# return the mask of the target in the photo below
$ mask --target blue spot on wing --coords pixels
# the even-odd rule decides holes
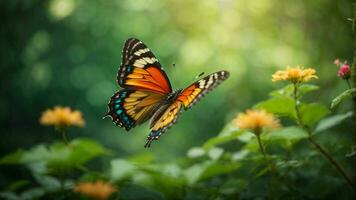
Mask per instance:
[[[125,98],[127,98],[131,92],[132,91],[125,90],[121,90],[112,97],[110,102],[109,105],[110,110],[109,113],[111,116],[114,122],[118,125],[125,127],[126,130],[128,130],[135,126],[135,122],[137,122],[127,114],[123,106],[124,101],[125,103]]]

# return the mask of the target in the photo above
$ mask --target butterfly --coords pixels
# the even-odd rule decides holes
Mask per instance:
[[[147,141],[144,147],[150,147],[152,142],[159,139],[162,134],[177,121],[178,117],[184,108],[185,111],[200,100],[203,96],[214,88],[223,81],[229,77],[229,71],[219,71],[211,74],[195,82],[184,89],[173,90],[170,82],[166,74],[158,60],[146,45],[141,41],[134,38],[129,38],[124,45],[122,55],[122,62],[117,75],[117,82],[122,89],[112,95],[108,104],[108,113],[103,117],[110,117],[115,124],[124,128],[128,131],[134,127],[143,123],[150,119],[150,127],[151,131],[147,137]]]

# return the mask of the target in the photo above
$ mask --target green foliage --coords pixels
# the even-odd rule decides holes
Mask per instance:
[[[295,103],[293,99],[289,97],[277,97],[275,98],[271,98],[265,101],[263,101],[254,106],[256,107],[254,108],[260,109],[264,109],[269,112],[273,113],[277,115],[283,116],[287,116],[293,118],[295,118]]]
[[[329,110],[324,106],[320,104],[316,103],[312,103],[310,104],[302,104],[300,107],[301,116],[301,120],[304,125],[310,126],[314,124],[320,120],[328,114],[329,114]]]
[[[294,88],[293,84],[288,84],[288,85],[280,89],[272,91],[270,94],[270,96],[277,97],[282,97],[293,98],[293,92]],[[299,96],[303,96],[308,93],[311,92],[315,91],[320,89],[319,86],[311,84],[301,84],[299,88]]]
[[[320,121],[317,126],[315,130],[315,133],[318,133],[329,129],[335,126],[340,124],[341,123],[345,120],[353,116],[353,112],[351,111],[348,112],[344,114],[339,114],[331,116]]]
[[[331,101],[330,97],[342,92],[348,86],[336,76],[337,69],[333,70],[330,58],[340,56],[351,58],[353,40],[349,24],[344,19],[351,16],[349,1],[282,1],[277,3],[271,0],[256,1],[141,1],[109,1],[54,0],[50,1],[1,1],[2,24],[5,28],[0,33],[1,55],[1,70],[0,88],[4,98],[0,99],[0,115],[2,139],[0,165],[0,199],[91,199],[73,191],[76,185],[81,182],[105,181],[114,185],[118,191],[112,194],[110,199],[134,200],[141,199],[182,199],[186,200],[205,199],[354,199],[355,191],[321,150],[327,152],[349,177],[355,176],[355,112],[351,112],[351,93],[356,92],[355,88],[344,91]],[[175,89],[183,88],[190,84],[197,73],[229,70],[232,76],[216,90],[190,111],[182,115],[179,123],[149,149],[143,149],[142,144],[148,130],[146,126],[136,127],[128,134],[112,124],[110,120],[100,120],[106,109],[108,99],[118,88],[116,81],[117,68],[120,64],[120,54],[123,43],[128,37],[136,37],[144,41],[159,59]],[[82,129],[68,129],[68,136],[73,139],[68,145],[58,141],[59,135],[53,133],[53,129],[39,126],[38,119],[41,111],[56,105],[67,105],[82,112],[87,125]],[[256,109],[264,109],[278,117],[282,126],[277,129],[265,129],[260,133],[239,129],[230,119],[239,111],[252,107]],[[271,83],[270,76],[277,68],[301,62],[306,66],[313,65],[319,78],[312,80],[318,84],[300,83],[295,97],[294,84],[287,84],[271,92],[280,83]],[[319,148],[312,144],[311,140],[318,142]],[[260,147],[256,135],[262,139]],[[326,106],[331,104],[332,113]],[[178,67],[171,67],[173,62]]]
[[[74,169],[83,167],[86,163],[96,157],[106,155],[110,152],[98,143],[92,140],[86,139],[75,139],[68,145],[61,142],[57,142],[47,146],[43,144],[38,145],[26,151],[22,150],[19,150],[13,153],[6,155],[0,160],[0,164],[4,165],[7,164],[22,164],[28,166],[32,170],[37,173],[42,174],[51,174],[58,175],[63,173]]]

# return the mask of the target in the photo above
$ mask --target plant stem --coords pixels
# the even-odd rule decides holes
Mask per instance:
[[[266,160],[268,165],[269,165],[268,158],[267,157],[264,149],[260,138],[260,134],[256,134],[256,135],[258,142],[260,150],[263,155],[265,160]]]
[[[262,142],[260,137],[260,133],[256,133],[257,140],[259,145],[260,150],[263,155],[264,159],[267,164],[268,168],[269,171],[272,172],[272,168],[270,164],[270,162],[263,147]],[[274,189],[272,188],[274,188],[272,184],[273,184],[270,179],[269,182],[270,180],[270,184],[267,184],[267,187],[271,196],[272,197],[273,197]]]
[[[294,89],[293,91],[295,104],[295,108],[297,120],[297,124],[301,127],[303,128],[304,127],[301,119],[301,116],[299,108],[298,90],[299,85],[297,84],[299,83],[294,83],[293,86],[294,84]]]
[[[340,165],[325,149],[312,138],[312,133],[309,129],[308,127],[304,126],[302,122],[300,113],[299,109],[298,96],[297,97],[298,91],[298,85],[296,84],[294,84],[294,92],[295,108],[297,120],[298,125],[306,131],[309,135],[308,140],[313,144],[316,149],[318,149],[321,154],[335,167],[340,174],[346,181],[351,187],[352,189],[356,191],[356,187],[352,180],[347,176],[345,171],[344,171]]]
[[[356,99],[355,92],[353,92],[351,93],[352,99],[354,102],[355,103],[356,103]],[[351,85],[349,81],[349,79],[346,79],[347,84],[350,90],[351,89],[352,89]]]
[[[60,129],[60,133],[62,136],[62,138],[65,144],[68,146],[69,144],[66,134],[65,130],[64,129]]]
[[[321,154],[335,167],[340,174],[346,181],[350,186],[352,189],[356,191],[356,186],[353,182],[350,177],[348,177],[346,173],[340,165],[320,144],[318,144],[311,136],[307,139],[313,144],[316,149],[318,149]]]

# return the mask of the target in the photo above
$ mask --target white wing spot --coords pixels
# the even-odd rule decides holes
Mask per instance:
[[[211,83],[212,85],[214,81],[213,80],[213,76],[212,74],[209,78],[209,79],[206,85],[205,84],[205,88],[206,88],[210,87]]]
[[[199,88],[204,88],[205,83],[205,79],[203,79],[199,81]]]
[[[137,51],[134,53],[136,56],[140,56],[140,55],[145,53],[149,51],[149,49],[147,48],[143,49],[141,49]]]

